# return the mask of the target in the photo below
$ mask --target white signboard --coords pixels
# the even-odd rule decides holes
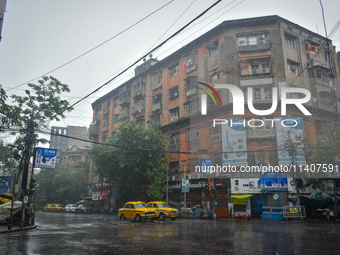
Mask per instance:
[[[245,119],[240,119],[236,120],[230,121],[228,123],[221,126],[222,138],[222,151],[230,153],[223,153],[223,157],[222,160],[223,166],[229,166],[227,165],[236,166],[246,166],[248,162],[246,150],[247,150],[246,138],[246,134]]]
[[[280,119],[280,122],[284,121],[284,125],[276,124],[277,145],[278,149],[278,155],[279,165],[288,166],[292,163],[292,158],[289,154],[288,149],[290,148],[289,144],[293,144],[297,147],[296,152],[295,163],[298,165],[306,165],[306,160],[303,154],[303,150],[301,142],[299,137],[303,137],[303,123],[301,117],[286,117]]]

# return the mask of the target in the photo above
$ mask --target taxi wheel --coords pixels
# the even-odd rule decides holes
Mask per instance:
[[[170,219],[174,220],[172,221],[175,221],[177,219],[174,217]]]
[[[154,222],[154,218],[151,218],[151,222]]]
[[[159,216],[160,221],[164,221],[165,217],[165,216],[162,212]]]
[[[125,218],[123,214],[121,214],[120,219],[123,221],[125,221]]]
[[[138,213],[135,218],[136,221],[139,222],[141,221],[141,217]]]

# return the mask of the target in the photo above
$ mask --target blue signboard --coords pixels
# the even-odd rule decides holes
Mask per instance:
[[[38,168],[55,168],[57,152],[57,149],[42,148],[38,147],[36,148],[36,152],[35,167]]]
[[[333,170],[334,176],[334,178],[340,178],[340,163],[335,163],[334,166],[334,170],[333,168],[334,172]]]
[[[0,193],[8,193],[11,186],[11,177],[0,177]]]
[[[200,172],[206,173],[210,173],[212,164],[212,159],[206,158],[201,158],[200,161]]]
[[[271,173],[265,173],[261,174],[261,178],[259,182],[261,186],[261,190],[264,191],[278,191],[276,190],[283,191],[288,191],[288,185],[287,178],[286,174],[279,173],[275,173],[269,172]]]

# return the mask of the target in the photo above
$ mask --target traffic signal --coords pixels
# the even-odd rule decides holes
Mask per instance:
[[[208,183],[209,191],[211,191],[211,178],[208,178]]]
[[[36,187],[38,187],[38,186],[37,182],[36,184],[37,180],[32,178],[30,184],[30,191],[33,192],[34,192]]]

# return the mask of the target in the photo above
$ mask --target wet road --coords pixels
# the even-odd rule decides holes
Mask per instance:
[[[38,212],[36,216],[36,223],[39,227],[33,230],[0,235],[0,254],[12,255],[17,254],[70,254],[74,255],[81,254],[203,254],[273,254],[277,251],[279,255],[324,254],[340,254],[340,223],[322,222],[304,223],[296,222],[271,222],[249,221],[232,221],[220,219],[216,221],[204,220],[179,220],[173,221],[169,220],[152,222],[148,221],[137,223],[132,220],[120,221],[116,216],[94,215],[83,215],[60,213],[50,213]]]

